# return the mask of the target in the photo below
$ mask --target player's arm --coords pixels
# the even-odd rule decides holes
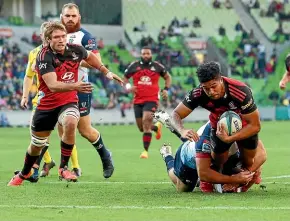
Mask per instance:
[[[212,183],[232,184],[244,184],[248,182],[252,179],[253,175],[253,174],[248,171],[239,173],[239,174],[234,175],[230,176],[222,174],[210,168],[211,162],[211,160],[210,155],[209,157],[205,158],[204,157],[196,158],[196,162],[198,174],[201,181]]]
[[[95,68],[90,65],[84,60],[82,60],[80,64],[80,66],[91,69],[92,69]],[[95,56],[96,56],[99,61],[102,62],[101,59],[100,53],[94,54],[96,53],[91,53]]]
[[[261,125],[259,112],[256,105],[250,89],[248,87],[244,87],[243,90],[246,95],[244,99],[241,103],[241,111],[242,119],[246,121],[247,125],[245,126],[239,131],[231,136],[226,137],[228,138],[223,139],[224,142],[231,143],[235,141],[238,141],[243,140],[252,136],[258,134],[261,128]]]
[[[195,89],[188,93],[184,99],[173,111],[171,116],[172,118],[172,125],[174,129],[175,130],[180,134],[182,138],[188,139],[188,140],[197,142],[199,138],[199,137],[196,132],[191,129],[187,130],[184,128],[182,120],[188,116],[198,105],[198,98],[194,97],[193,94],[195,93]]]
[[[171,77],[169,73],[167,72],[163,75],[162,76],[162,77],[165,81],[165,85],[164,89],[161,90],[161,95],[163,99],[167,99],[168,97],[168,91],[171,85]]]
[[[165,89],[169,89],[171,86],[172,80],[171,75],[167,72],[162,76],[165,81]]]
[[[106,77],[110,79],[114,79],[120,83],[121,84],[123,84],[123,82],[121,78],[115,74],[109,71],[102,63],[98,58],[98,57],[93,54],[92,52],[88,51],[87,52],[87,56],[84,57],[84,61],[85,61],[91,66],[94,68],[95,68],[102,72]]]
[[[30,90],[31,87],[33,83],[33,78],[35,74],[35,60],[33,59],[33,55],[32,51],[30,51],[28,61],[27,68],[26,66],[26,71],[23,84],[23,98],[28,98],[28,97]]]
[[[91,84],[82,82],[82,81],[74,83],[65,83],[58,81],[57,82],[57,77],[53,63],[52,57],[49,53],[45,53],[45,55],[37,60],[37,65],[38,71],[42,77],[42,78],[51,92],[65,92],[77,90],[77,91],[85,93],[90,93],[93,89]]]

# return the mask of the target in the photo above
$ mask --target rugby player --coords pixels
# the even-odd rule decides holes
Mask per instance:
[[[40,35],[42,42],[42,44],[29,52],[29,57],[23,84],[23,93],[21,103],[21,107],[26,109],[27,107],[28,109],[29,92],[34,80],[36,81],[36,85],[38,89],[39,85],[39,81],[37,73],[35,69],[36,62],[36,58],[38,53],[43,47],[47,46],[47,42],[45,40],[43,35],[45,27],[47,26],[48,22],[45,22],[41,25],[40,30]],[[55,162],[52,159],[48,151],[47,150],[49,146],[49,141],[48,139],[46,144],[42,150],[38,160],[36,162],[33,166],[34,172],[32,176],[30,177],[30,181],[35,182],[37,182],[39,174],[38,172],[40,164],[43,156],[44,160],[44,163],[40,176],[47,176],[49,172],[49,170],[55,166]],[[38,101],[38,90],[35,96],[32,101],[33,107],[32,113],[31,116],[31,120],[32,120]]]
[[[285,73],[282,78],[279,84],[280,89],[284,90],[286,87],[287,83],[289,83],[290,81],[290,54],[288,55],[287,56],[285,60],[285,63],[286,69]]]
[[[213,192],[215,190],[219,192],[223,191],[221,185],[212,185],[215,184],[229,184],[233,186],[226,186],[226,191],[235,191],[241,185],[248,183],[250,183],[242,188],[243,192],[248,190],[252,184],[260,182],[260,171],[259,169],[266,160],[266,152],[261,141],[260,140],[257,149],[257,153],[254,159],[252,170],[256,171],[255,174],[248,171],[244,171],[243,172],[238,149],[236,143],[233,143],[230,148],[228,161],[224,165],[223,171],[220,173],[214,170],[211,166],[212,164],[210,136],[211,126],[209,122],[208,122],[199,129],[197,133],[200,137],[199,141],[197,142],[186,141],[181,144],[176,153],[175,158],[173,158],[172,153],[171,146],[165,144],[161,147],[160,152],[166,164],[168,175],[171,180],[176,187],[177,191],[182,192],[188,192],[193,191],[196,186],[199,178],[200,180],[200,189],[204,192]],[[158,112],[154,114],[155,119],[164,124],[172,133],[174,130],[179,138],[178,133],[172,126],[168,113],[164,112]]]
[[[244,168],[249,169],[252,167],[256,153],[258,142],[258,134],[261,128],[259,113],[250,88],[243,83],[234,79],[221,76],[220,64],[213,62],[207,62],[198,67],[197,73],[200,83],[200,85],[189,92],[185,98],[174,110],[172,114],[175,125],[182,137],[196,142],[200,139],[198,135],[193,129],[185,129],[182,123],[182,119],[186,118],[194,109],[200,106],[210,111],[211,135],[211,142],[213,146],[213,153],[212,155],[217,168],[222,168],[228,157],[228,151],[233,142],[237,142],[242,158]],[[240,115],[243,123],[243,128],[236,133],[230,136],[228,135],[223,127],[217,128],[217,123],[221,115],[228,110],[233,111]]]
[[[125,71],[124,83],[129,83],[129,79],[132,78],[133,80],[133,85],[131,89],[134,94],[134,112],[137,126],[140,132],[143,133],[143,143],[144,151],[141,153],[140,158],[148,159],[148,150],[151,142],[152,136],[151,130],[156,133],[156,139],[161,139],[161,124],[157,123],[153,126],[153,119],[152,114],[157,110],[159,98],[159,78],[162,77],[165,81],[165,87],[161,91],[161,95],[163,99],[167,99],[168,95],[168,91],[171,85],[171,77],[164,66],[157,62],[152,60],[152,50],[148,47],[143,47],[141,51],[141,60],[131,63]]]
[[[108,178],[112,176],[114,169],[111,153],[109,150],[107,150],[101,135],[99,131],[93,127],[92,128],[90,114],[92,93],[83,93],[79,92],[78,95],[79,100],[80,118],[78,126],[78,130],[82,137],[86,139],[91,143],[98,153],[101,159],[103,168],[103,177]],[[73,44],[82,45],[86,50],[91,51],[101,62],[101,57],[96,44],[96,39],[87,31],[81,27],[81,17],[78,6],[72,3],[68,3],[62,7],[62,11],[60,16],[62,24],[65,26],[68,33],[67,38],[67,42]],[[83,78],[83,81],[88,82],[88,68],[93,68],[85,62],[82,62],[79,68],[78,73],[79,80]],[[73,169],[76,175],[78,176],[82,175],[78,161],[76,148],[72,151],[76,153],[72,157],[72,163]]]
[[[50,22],[47,26],[44,33],[44,39],[48,42],[48,46],[42,48],[37,57],[36,64],[36,69],[38,73],[40,82],[39,91],[39,102],[32,120],[31,127],[31,142],[26,153],[23,169],[9,181],[8,186],[17,186],[22,184],[24,180],[30,177],[32,173],[32,166],[39,157],[42,148],[46,145],[47,139],[57,123],[62,126],[63,134],[61,138],[61,162],[59,168],[59,174],[61,178],[70,181],[77,181],[77,176],[67,169],[67,164],[70,158],[73,147],[75,143],[75,134],[80,116],[79,110],[77,104],[78,101],[77,92],[90,93],[93,88],[91,84],[87,82],[79,81],[78,76],[78,69],[80,64],[83,59],[91,66],[98,69],[105,74],[107,78],[116,80],[122,84],[122,80],[116,75],[109,71],[96,56],[81,46],[66,44],[67,33],[65,28],[60,22]]]

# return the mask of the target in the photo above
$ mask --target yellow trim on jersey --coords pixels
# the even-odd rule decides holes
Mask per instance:
[[[36,81],[36,85],[38,89],[39,86],[39,81],[37,72],[35,70],[36,60],[38,53],[42,48],[42,45],[40,45],[29,52],[28,64],[27,65],[26,72],[26,76],[32,79],[35,79]],[[38,91],[32,101],[33,107],[35,108],[37,104],[38,98]]]

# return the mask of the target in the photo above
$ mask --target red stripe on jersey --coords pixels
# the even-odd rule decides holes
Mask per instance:
[[[197,89],[193,90],[192,94],[194,98],[195,97],[200,97],[202,93],[201,89]]]
[[[230,88],[243,95],[246,96],[246,93],[239,89],[231,85],[229,85],[229,89]]]
[[[99,53],[99,51],[97,50],[92,50],[91,52],[95,54]]]
[[[245,98],[246,97],[242,95],[237,93],[238,92],[232,91],[234,90],[229,89],[231,96],[235,97],[237,99],[241,102],[243,102],[243,101]]]
[[[49,50],[48,49],[46,46],[45,48],[43,48],[41,52],[39,58],[41,59],[39,60],[44,60],[45,53]]]
[[[211,155],[208,153],[196,153],[196,158],[211,158]]]
[[[233,79],[232,78],[222,77],[222,79],[230,85],[241,86],[246,86],[246,84],[240,81]]]

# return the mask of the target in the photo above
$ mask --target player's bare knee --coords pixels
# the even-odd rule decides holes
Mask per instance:
[[[70,116],[68,116],[64,118],[62,124],[63,127],[65,132],[69,132],[67,131],[73,132],[71,131],[75,132],[76,129],[78,124],[78,120],[74,117]]]

